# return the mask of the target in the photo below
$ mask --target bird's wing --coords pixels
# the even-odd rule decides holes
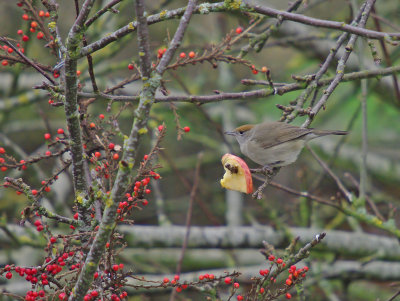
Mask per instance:
[[[257,126],[258,128],[252,138],[257,142],[264,148],[266,149],[286,142],[300,138],[312,132],[312,129],[302,128],[285,123],[277,122],[269,122]],[[262,126],[266,124],[268,126]]]

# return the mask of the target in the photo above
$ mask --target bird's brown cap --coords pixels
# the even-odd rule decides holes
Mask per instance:
[[[253,124],[245,124],[247,125],[243,125],[235,129],[235,131],[241,133],[246,132],[252,129],[255,125]]]

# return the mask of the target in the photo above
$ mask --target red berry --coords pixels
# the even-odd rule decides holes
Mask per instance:
[[[148,204],[148,200],[144,199],[142,202],[143,206],[147,206]]]
[[[42,17],[46,16],[45,15],[45,12],[41,10],[39,12],[39,16]]]
[[[150,189],[146,189],[145,192],[146,194],[150,194],[151,192],[151,190]]]
[[[94,124],[93,122],[89,124],[90,129],[91,128],[95,128],[96,127],[95,122]]]
[[[95,158],[96,156],[97,158],[101,157],[101,153],[99,152],[95,152],[94,156],[95,154]]]
[[[50,13],[48,12],[46,12],[45,15],[46,18],[50,17]]]
[[[76,71],[77,76],[80,76],[81,75],[81,71],[79,70]]]
[[[26,35],[23,35],[22,39],[25,43],[26,42],[29,40],[29,37]]]
[[[50,240],[50,241],[53,245],[57,240],[57,238],[55,237],[51,237]]]
[[[37,195],[38,191],[34,189],[33,188],[32,193],[33,195]]]
[[[95,290],[90,293],[92,295],[90,296],[97,297],[99,293]]]
[[[57,133],[61,135],[62,134],[64,134],[64,130],[61,128],[60,127],[57,131]]]
[[[2,172],[8,171],[7,170],[8,168],[6,166],[2,166],[0,169]]]
[[[241,34],[243,32],[243,28],[241,27],[237,27],[236,30],[236,34]]]
[[[189,57],[190,58],[194,58],[196,56],[195,52],[191,51],[191,53],[190,51],[188,55]]]
[[[184,132],[189,132],[190,131],[190,127],[187,126],[183,128]]]
[[[115,144],[113,143],[109,143],[108,148],[108,149],[113,150],[115,146]]]
[[[50,156],[51,154],[51,152],[50,151],[46,151],[45,154],[46,156]]]
[[[60,293],[58,297],[60,301],[61,300],[66,300],[67,298],[66,294],[63,292],[61,293]]]
[[[268,68],[264,66],[261,68],[261,70],[263,73],[267,73],[268,72]]]
[[[9,64],[7,60],[3,60],[2,63],[3,66],[7,66]]]
[[[265,290],[262,286],[262,289],[261,287],[259,293],[262,294],[266,291]]]
[[[280,258],[279,257],[276,261],[277,264],[282,264],[283,262],[284,261]]]
[[[51,190],[52,189],[48,186],[47,186],[43,189],[47,192],[50,192]]]
[[[168,283],[169,281],[169,279],[168,278],[164,278],[163,281],[164,283]]]
[[[270,261],[274,261],[275,260],[275,256],[273,255],[269,255],[268,260]]]
[[[184,57],[185,59],[186,55],[184,52],[181,52],[179,56],[179,57],[183,59]]]
[[[17,32],[18,35],[22,35],[23,34],[23,30],[21,29],[20,28]]]
[[[256,69],[252,69],[252,73],[254,74],[258,74],[258,71]]]
[[[6,153],[5,149],[2,147],[0,147],[0,154],[2,154]]]
[[[12,48],[8,48],[7,52],[8,50],[8,54],[9,52],[10,54],[14,51],[13,50]]]
[[[73,217],[74,217],[75,220],[78,220],[79,214],[77,213],[75,213]]]
[[[226,277],[224,280],[225,283],[227,284],[231,284],[232,280],[230,277]]]
[[[240,284],[236,282],[234,284],[234,288],[236,288],[236,289],[240,287]]]
[[[119,154],[117,153],[116,152],[113,156],[114,161],[115,160],[118,160],[119,158]]]
[[[290,293],[286,293],[285,297],[286,295],[286,299],[291,299],[292,297]]]
[[[129,70],[133,70],[134,69],[134,65],[132,64],[128,64],[128,68]]]
[[[159,132],[161,132],[164,128],[164,126],[163,125],[159,125],[158,128]]]
[[[182,291],[182,288],[180,287],[176,287],[176,290],[178,293]]]
[[[29,20],[29,16],[27,14],[23,14],[22,16],[23,20]]]
[[[99,119],[104,119],[105,118],[104,114],[100,114],[99,117]]]
[[[50,133],[45,133],[44,136],[45,139],[47,140],[51,138],[51,137]]]
[[[292,280],[290,279],[286,279],[286,285],[290,286],[291,284],[292,286]]]
[[[8,279],[11,279],[12,278],[12,274],[13,273],[10,272],[6,273],[5,277]]]
[[[94,279],[97,279],[99,275],[98,272],[95,272],[94,275]]]
[[[112,266],[112,268],[115,272],[119,270],[119,266],[116,264]]]
[[[238,295],[237,298],[238,301],[241,301],[245,298],[241,295]]]
[[[89,295],[85,295],[83,300],[86,301],[90,301],[91,300],[91,296]]]
[[[174,280],[178,281],[180,278],[180,276],[179,275],[175,275],[174,278]]]

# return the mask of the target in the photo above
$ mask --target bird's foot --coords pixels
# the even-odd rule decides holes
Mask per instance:
[[[273,175],[274,174],[274,170],[275,168],[270,165],[266,165],[261,168],[255,169],[250,169],[250,172],[253,173],[259,173],[263,174],[267,176],[269,175]]]

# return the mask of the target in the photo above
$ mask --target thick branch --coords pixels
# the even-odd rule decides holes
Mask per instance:
[[[313,18],[298,14],[286,12],[262,6],[252,6],[250,5],[246,8],[244,5],[240,10],[253,12],[253,8],[257,12],[266,15],[276,17],[313,26],[334,29],[347,32],[374,39],[384,40],[388,38],[393,38],[400,39],[400,33],[388,33],[364,29],[341,22],[324,20]],[[114,32],[99,40],[90,44],[82,49],[79,55],[81,57],[85,56],[98,50],[136,30],[137,25],[137,21],[133,21]],[[176,18],[183,15],[187,8],[179,8],[174,10],[165,10],[158,14],[152,15],[147,18],[147,22],[149,25]],[[194,14],[207,14],[213,12],[223,12],[230,11],[230,9],[226,7],[224,2],[220,2],[216,3],[203,3],[195,7]]]

